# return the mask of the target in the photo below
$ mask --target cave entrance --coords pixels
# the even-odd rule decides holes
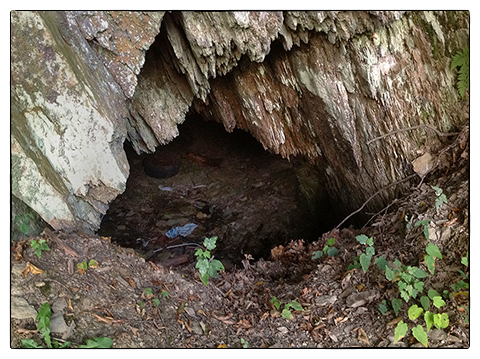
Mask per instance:
[[[203,121],[198,115],[190,115],[179,128],[180,135],[169,144],[158,147],[155,154],[136,154],[129,143],[124,144],[131,169],[125,192],[113,201],[102,222],[99,234],[112,237],[112,241],[124,246],[133,248],[148,259],[163,265],[177,265],[195,260],[194,253],[205,237],[218,236],[215,256],[228,264],[237,264],[244,258],[244,254],[251,254],[254,259],[267,258],[272,248],[278,245],[284,245],[293,239],[316,240],[323,230],[302,199],[293,163],[269,152],[247,132],[237,129],[229,134],[221,124]],[[179,158],[180,167],[177,174],[167,178],[155,178],[147,175],[144,170],[145,158],[157,158],[157,163],[162,163],[162,159]],[[170,229],[194,223],[196,228],[188,235],[170,238],[165,235]]]

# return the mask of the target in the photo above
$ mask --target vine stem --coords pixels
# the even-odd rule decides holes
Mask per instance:
[[[454,135],[457,135],[459,132],[444,133],[438,130],[434,127],[426,124],[422,124],[414,126],[396,130],[374,138],[366,142],[367,146],[373,142],[386,137],[402,132],[404,132],[421,128],[427,128],[432,130],[436,132],[438,136],[446,137]]]
[[[341,222],[333,229],[337,229],[343,224],[350,218],[354,215],[361,211],[373,198],[383,191],[393,186],[409,180],[417,175],[418,174],[414,173],[402,179],[392,183],[384,187],[376,192],[367,199],[362,205],[362,206],[350,214]]]

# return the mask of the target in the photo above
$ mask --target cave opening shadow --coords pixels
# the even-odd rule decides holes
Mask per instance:
[[[166,266],[172,266],[195,261],[194,253],[205,238],[218,236],[215,257],[224,261],[226,266],[239,264],[246,254],[252,255],[254,259],[268,258],[273,247],[283,245],[294,239],[316,240],[323,232],[332,228],[332,220],[326,220],[329,210],[310,209],[301,193],[295,169],[301,159],[290,161],[266,151],[260,143],[248,133],[237,129],[229,134],[220,123],[203,121],[198,115],[190,115],[179,128],[180,135],[169,144],[158,147],[156,153],[137,155],[130,144],[126,140],[125,149],[131,168],[125,192],[115,199],[103,219],[99,234],[112,237],[112,241],[124,246],[133,248],[150,260]],[[146,174],[144,168],[145,161],[155,157],[160,158],[156,163],[161,165],[166,158],[178,158],[178,173],[166,178],[156,178]],[[189,235],[170,238],[165,235],[173,228],[179,228],[192,223],[196,226]],[[328,207],[331,202],[326,199],[323,204]]]

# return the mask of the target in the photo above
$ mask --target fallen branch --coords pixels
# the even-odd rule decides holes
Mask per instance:
[[[410,175],[405,178],[390,184],[386,186],[379,190],[368,198],[362,205],[362,206],[350,214],[341,222],[333,229],[337,229],[350,218],[354,215],[361,211],[374,197],[383,191],[395,185],[399,184],[408,180],[418,175],[415,173],[411,175]]]
[[[458,134],[459,132],[444,133],[438,130],[434,127],[426,124],[423,124],[419,125],[406,128],[395,130],[393,131],[380,136],[372,139],[366,142],[367,145],[375,141],[398,133],[417,129],[422,128],[427,128],[432,130],[436,132],[438,136],[446,137]]]

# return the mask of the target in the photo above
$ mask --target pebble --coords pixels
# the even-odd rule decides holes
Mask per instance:
[[[13,275],[21,276],[26,266],[26,264],[14,264],[11,271]]]
[[[11,316],[12,318],[21,319],[26,319],[31,318],[35,319],[38,313],[37,312],[34,308],[33,306],[32,306],[23,298],[13,296],[11,299]]]
[[[428,333],[428,338],[432,340],[434,340],[441,341],[446,339],[447,335],[443,330],[435,329]]]
[[[315,301],[316,305],[320,306],[320,307],[329,305],[333,305],[337,300],[337,296],[335,295],[323,295],[315,298]]]
[[[63,315],[61,311],[58,312],[53,314],[50,318],[50,328],[51,332],[57,333],[61,334],[69,330],[69,328],[64,319]]]
[[[194,334],[201,335],[203,335],[203,330],[201,326],[198,321],[193,321],[191,327],[192,330]]]
[[[66,300],[64,299],[66,298],[59,298],[52,304],[52,308],[53,312],[57,313],[58,312],[62,312],[63,310],[63,309],[67,308],[68,305]]]
[[[462,340],[459,338],[453,335],[449,335],[448,340],[450,342],[458,343],[462,343]]]
[[[288,333],[288,329],[287,328],[282,326],[283,327],[279,327],[277,328],[281,333],[286,334]]]

